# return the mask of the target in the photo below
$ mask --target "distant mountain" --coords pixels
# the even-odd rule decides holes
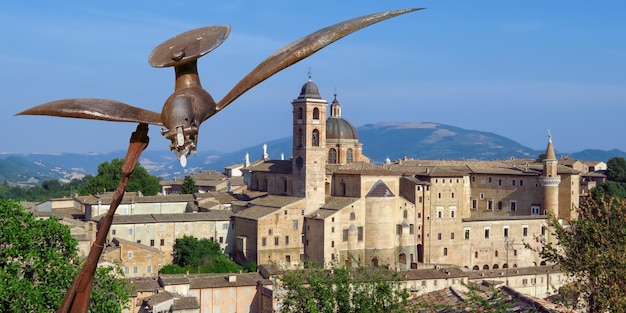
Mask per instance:
[[[363,145],[363,153],[375,163],[383,163],[385,159],[396,160],[406,157],[420,159],[468,159],[487,160],[517,158],[535,158],[546,151],[531,149],[505,137],[492,133],[466,129],[435,123],[377,123],[362,126],[356,129]],[[27,184],[35,184],[47,179],[62,179],[67,180],[87,174],[96,175],[98,164],[117,158],[124,158],[125,150],[101,154],[82,154],[68,153],[52,155],[44,154],[14,154],[0,155],[0,179],[14,183]],[[261,158],[263,154],[263,143],[232,152],[204,151],[198,152],[196,156],[188,158],[187,168],[181,168],[178,161],[170,151],[144,151],[139,162],[151,173],[165,179],[180,178],[187,174],[209,169],[221,171],[228,165],[243,163],[247,152],[251,161]],[[290,136],[267,142],[267,153],[271,159],[290,158],[292,141]],[[605,151],[588,149],[580,152],[568,154],[572,159],[604,161],[616,156],[626,157],[626,153],[620,150]]]

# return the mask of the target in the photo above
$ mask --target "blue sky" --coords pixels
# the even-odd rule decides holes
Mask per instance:
[[[345,117],[356,126],[379,122],[433,122],[500,134],[532,148],[544,149],[550,128],[557,151],[573,152],[588,148],[626,150],[626,24],[624,17],[625,1],[500,1],[404,1],[169,1],[132,1],[5,1],[0,4],[0,86],[0,123],[6,132],[0,152],[15,153],[109,152],[126,148],[129,136],[136,124],[34,116],[12,116],[17,112],[42,103],[65,98],[107,98],[159,112],[174,86],[173,68],[151,68],[146,59],[155,46],[176,34],[198,27],[227,24],[232,26],[230,37],[218,48],[199,60],[199,72],[204,87],[217,100],[260,62],[284,45],[326,26],[358,16],[388,10],[415,7],[426,9],[376,24],[340,40],[312,56],[262,82],[201,126],[198,151],[213,149],[225,152],[291,135],[291,100],[296,98],[310,68],[322,96],[330,102],[336,89]],[[150,150],[167,150],[168,143],[160,134],[160,127],[150,126]]]

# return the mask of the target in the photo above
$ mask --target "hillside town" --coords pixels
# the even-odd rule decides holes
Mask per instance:
[[[463,301],[460,295],[469,283],[499,288],[549,312],[558,312],[560,308],[545,301],[569,281],[560,268],[543,260],[537,251],[541,248],[541,240],[552,242],[547,216],[554,216],[565,226],[574,218],[573,211],[595,186],[605,180],[606,162],[558,158],[555,152],[558,137],[537,138],[546,144],[545,154],[536,159],[476,160],[388,160],[381,164],[370,163],[354,126],[344,117],[337,93],[330,103],[322,97],[316,84],[309,78],[292,102],[292,157],[271,158],[264,149],[262,158],[254,160],[242,155],[243,162],[225,168],[222,172],[207,170],[191,175],[199,191],[193,194],[182,194],[183,179],[162,180],[160,195],[145,196],[137,192],[127,192],[118,208],[107,238],[107,243],[99,265],[120,264],[127,280],[134,288],[129,312],[274,312],[279,310],[284,292],[276,282],[284,271],[302,268],[308,261],[330,268],[334,266],[385,268],[398,272],[412,299],[430,298]],[[49,200],[31,205],[30,210],[40,218],[57,217],[70,227],[72,236],[79,241],[80,255],[86,257],[93,242],[101,219],[109,209],[112,193]],[[160,274],[159,270],[173,261],[175,240],[184,236],[214,240],[238,265],[259,264],[258,271],[249,273],[207,274],[192,273]]]

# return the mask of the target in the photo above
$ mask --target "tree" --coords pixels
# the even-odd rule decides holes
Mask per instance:
[[[111,191],[116,189],[122,177],[121,171],[123,160],[121,159],[114,159],[110,162],[105,162],[98,165],[98,173],[95,177],[87,179],[87,184],[78,191],[82,195],[95,194],[107,191]],[[155,195],[160,191],[159,182],[159,178],[148,173],[146,169],[139,164],[137,164],[134,171],[129,180],[126,190],[134,192],[140,191],[145,195]]]
[[[65,295],[79,271],[81,263],[77,253],[77,241],[71,237],[69,228],[53,218],[42,220],[25,211],[16,200],[0,200],[0,257],[0,307],[7,311],[16,312],[32,312],[55,311],[60,305]],[[118,266],[116,273],[114,268],[98,269],[92,294],[91,312],[119,312],[128,301],[131,291],[116,274],[123,274]]]
[[[609,159],[607,163],[607,169],[608,167],[607,175],[607,179],[611,181],[622,183],[626,183],[626,159],[622,157],[614,157]]]
[[[406,303],[408,296],[408,292],[402,288],[400,278],[396,272],[384,269],[359,267],[355,269],[344,267],[328,270],[314,265],[306,269],[287,271],[282,278],[282,285],[287,291],[282,303],[282,312],[339,312],[343,313],[354,312],[402,312],[406,310]]]
[[[176,240],[174,247],[175,259],[174,264],[163,267],[160,271],[162,273],[182,273],[186,272],[213,273],[220,273],[239,272],[244,268],[231,260],[222,250],[219,243],[213,240],[204,238],[200,239],[190,236],[185,236]]]
[[[198,192],[199,190],[194,179],[190,176],[186,176],[184,180],[181,189],[182,187],[182,193],[185,194],[193,194]]]
[[[588,312],[626,312],[626,246],[626,200],[622,199],[611,198],[607,199],[589,199],[576,208],[578,218],[572,221],[570,226],[560,224],[554,216],[549,219],[549,223],[553,230],[557,242],[544,242],[544,248],[539,254],[548,261],[558,264],[574,281],[570,288],[578,292],[586,304]]]

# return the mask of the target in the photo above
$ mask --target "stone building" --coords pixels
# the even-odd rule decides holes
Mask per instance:
[[[548,235],[546,217],[549,212],[563,223],[569,223],[571,208],[578,205],[580,192],[580,171],[558,164],[550,136],[545,160],[453,161],[402,160],[381,166],[373,165],[363,154],[356,129],[342,117],[341,107],[336,94],[330,108],[330,115],[326,117],[327,102],[321,97],[317,86],[309,79],[302,87],[297,99],[293,99],[293,156],[288,160],[271,160],[267,157],[245,165],[242,172],[249,189],[268,193],[270,202],[272,197],[293,198],[293,207],[282,207],[280,203],[247,208],[233,215],[236,241],[234,245],[235,253],[247,262],[291,264],[295,267],[294,255],[323,264],[341,264],[383,266],[403,270],[420,267],[426,264],[449,264],[480,270],[541,265],[542,261],[534,251],[524,248],[524,244],[537,246],[536,239]],[[271,231],[286,232],[297,218],[301,226],[302,245],[298,254],[293,250],[287,254],[273,250],[271,259],[252,253],[251,244],[263,234],[270,236],[270,227],[266,219],[274,220]],[[291,217],[288,222],[278,219],[280,209]]]

